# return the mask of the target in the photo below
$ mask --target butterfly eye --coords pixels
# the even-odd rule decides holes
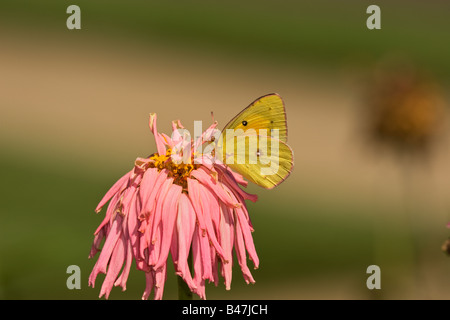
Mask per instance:
[[[242,125],[247,126],[248,122],[244,120],[243,122],[242,120]]]

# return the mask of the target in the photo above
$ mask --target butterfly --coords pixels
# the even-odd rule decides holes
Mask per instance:
[[[233,170],[237,172],[250,181],[266,189],[271,189],[283,182],[290,174],[293,168],[293,151],[287,143],[287,125],[285,108],[282,98],[277,94],[273,93],[262,96],[254,101],[231,120],[223,129],[221,133],[222,137],[218,143],[217,149],[221,151],[222,161]]]

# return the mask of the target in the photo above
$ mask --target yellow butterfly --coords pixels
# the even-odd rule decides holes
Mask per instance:
[[[289,175],[293,168],[293,151],[287,144],[287,127],[285,107],[282,98],[277,94],[273,93],[258,98],[231,120],[224,128],[221,133],[222,137],[218,143],[218,148],[221,152],[222,161],[232,169],[250,181],[266,189],[271,189],[283,182]]]

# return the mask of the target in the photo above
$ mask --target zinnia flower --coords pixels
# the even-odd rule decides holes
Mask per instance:
[[[177,130],[183,128],[180,122],[173,122],[173,137],[157,132],[156,114],[150,114],[149,126],[156,140],[157,152],[147,158],[137,158],[133,169],[117,181],[106,194],[95,209],[98,213],[109,200],[105,218],[95,232],[95,237],[89,257],[94,257],[99,250],[101,252],[89,278],[89,285],[93,287],[98,273],[106,274],[99,296],[108,298],[113,286],[120,286],[124,291],[133,259],[138,270],[144,271],[146,276],[146,286],[142,298],[147,300],[154,288],[154,299],[162,299],[166,275],[168,255],[170,251],[176,272],[185,282],[192,292],[205,299],[205,281],[214,282],[216,286],[219,281],[219,269],[224,281],[226,289],[230,289],[232,277],[232,253],[233,247],[244,278],[247,283],[255,283],[247,264],[247,254],[257,269],[259,262],[251,234],[253,229],[247,209],[245,200],[257,201],[257,197],[242,190],[239,185],[246,186],[247,182],[241,176],[222,164],[214,161],[196,161],[198,147],[209,141],[217,125],[215,121],[196,142],[187,141]],[[188,263],[190,252],[193,260],[193,275],[191,273]],[[173,149],[185,151],[174,154]],[[101,250],[99,244],[106,238]]]

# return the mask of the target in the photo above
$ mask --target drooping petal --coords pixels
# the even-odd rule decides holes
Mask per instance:
[[[212,225],[211,218],[208,211],[210,209],[209,207],[208,198],[204,196],[204,192],[210,192],[197,181],[192,179],[188,179],[188,188],[189,196],[197,217],[202,234],[207,233],[209,239],[216,249],[218,254],[223,258],[223,251],[218,242]]]
[[[124,262],[125,252],[125,243],[122,232],[122,237],[117,241],[112,254],[111,258],[109,262],[108,269],[105,279],[104,279],[100,293],[100,299],[104,294],[107,300],[108,298],[113,286],[116,279],[122,267]]]
[[[102,241],[105,236],[105,231],[102,227],[95,235],[93,243],[91,247],[90,253],[88,257],[89,258],[93,258],[100,249],[100,246]]]
[[[221,203],[220,208],[220,236],[219,240],[222,247],[224,251],[224,256],[227,263],[222,263],[222,276],[224,277],[226,290],[230,290],[231,286],[232,276],[232,252],[234,240],[234,224],[232,212],[233,209],[229,208]]]
[[[151,213],[155,207],[156,199],[157,195],[161,192],[160,191],[163,184],[167,179],[168,175],[168,171],[164,169],[160,172],[158,174],[153,183],[153,187],[150,192],[145,193],[143,192],[141,193],[142,203],[142,210],[140,214],[141,218],[143,218]]]
[[[157,197],[157,201],[156,206],[152,228],[151,238],[152,250],[151,254],[150,252],[149,263],[151,266],[157,263],[159,259],[160,250],[161,246],[161,242],[162,240],[160,235],[161,233],[161,224],[163,212],[163,205],[168,192],[173,184],[173,178],[167,178],[161,187],[159,194]]]
[[[159,258],[154,268],[157,269],[165,265],[169,252],[176,219],[178,210],[178,203],[180,195],[181,195],[182,187],[176,184],[172,184],[166,195],[162,210],[164,213],[162,217],[162,233],[161,246]]]
[[[146,287],[142,297],[142,300],[147,300],[149,297],[154,286],[154,271],[152,270],[145,273],[146,283]]]
[[[215,168],[219,170],[225,175],[231,175],[236,182],[241,185],[245,187],[248,185],[248,181],[245,180],[242,175],[232,170],[227,166],[221,163],[219,163],[215,165]]]
[[[199,182],[193,179],[187,178],[188,191],[188,195],[195,212],[198,222],[199,227],[202,234],[206,233],[206,229],[205,224],[201,210],[196,210],[196,207],[199,207],[200,198],[199,193],[200,193],[199,188]]]
[[[244,239],[243,233],[239,223],[236,224],[235,243],[235,248],[237,259],[244,277],[244,280],[248,283],[253,283],[255,282],[251,273],[247,265],[245,248]]]
[[[222,174],[219,176],[223,179],[223,183],[227,185],[233,192],[239,194],[243,199],[253,201],[251,202],[256,202],[258,198],[258,196],[257,195],[248,193],[241,189],[238,185],[238,183],[235,178],[235,175],[231,174],[232,171],[226,167],[225,171],[219,167],[219,170]]]
[[[124,190],[123,195],[121,201],[121,212],[124,216],[128,215],[131,206],[132,206],[135,199],[135,196],[138,190],[139,185],[142,179],[142,175],[137,175],[139,176],[134,177],[134,179],[130,179],[130,183],[127,189]]]
[[[204,272],[203,270],[204,268],[202,261],[202,256],[200,244],[201,235],[200,237],[198,226],[196,226],[193,236],[192,245],[193,261],[194,273],[194,277],[193,281],[194,281],[196,287],[195,292],[201,299],[206,299],[205,290],[205,280],[203,276]]]
[[[117,192],[111,200],[109,204],[107,209],[106,214],[103,220],[99,226],[94,233],[95,236],[104,226],[105,226],[109,223],[111,223],[111,218],[114,214],[117,209],[117,207],[118,201],[121,195],[121,193]]]
[[[220,214],[220,203],[218,197],[214,194],[205,188],[204,187],[205,192],[203,192],[203,197],[207,198],[206,202],[204,202],[201,204],[208,203],[209,207],[205,206],[205,208],[209,215],[213,225],[214,231],[214,232],[217,236],[219,234]]]
[[[101,211],[102,207],[117,193],[124,189],[125,188],[127,184],[130,177],[130,174],[134,171],[132,170],[128,172],[117,181],[108,191],[97,206],[95,210],[97,213]]]
[[[127,216],[126,224],[126,230],[128,234],[128,241],[131,247],[130,253],[132,253],[137,265],[138,269],[143,270],[147,269],[142,263],[143,258],[140,254],[141,244],[141,235],[139,229],[139,224],[138,213],[141,209],[140,201],[138,201],[138,197],[135,192],[135,197],[133,202],[131,203],[129,212]]]
[[[157,270],[155,270],[155,293],[154,300],[161,300],[163,296],[164,288],[165,283],[167,275],[167,270],[166,265],[165,263],[162,267]]]
[[[106,273],[108,263],[116,243],[120,236],[122,231],[121,228],[122,218],[119,216],[117,216],[113,223],[112,227],[108,235],[99,257],[90,275],[89,280],[89,285],[94,287],[96,278],[99,273]]]
[[[209,239],[217,252],[223,259],[224,255],[223,251],[217,239],[213,225],[212,220],[212,216],[217,214],[218,216],[219,212],[218,202],[214,201],[213,197],[209,196],[210,192],[207,188],[200,184],[198,184],[200,200],[201,201],[195,205],[197,205],[196,210],[201,211],[204,219],[205,225],[209,238]]]
[[[143,175],[142,181],[141,181],[139,189],[139,196],[141,200],[141,203],[146,204],[149,197],[155,186],[155,181],[158,175],[158,170],[155,168],[148,168]]]
[[[133,256],[131,242],[126,240],[126,249],[125,264],[122,272],[114,284],[114,286],[119,286],[122,288],[122,292],[126,290],[126,283],[128,279],[129,274],[133,258]]]
[[[235,192],[231,189],[225,184],[222,185],[222,186],[230,196],[233,200],[242,204],[239,208],[240,210],[241,208],[243,215],[244,213],[245,219],[246,219],[251,231],[253,232],[254,230],[253,226],[251,222],[245,202],[241,195]]]
[[[114,284],[114,286],[118,286],[122,287],[122,291],[126,291],[126,284],[129,274],[133,258],[133,255],[131,242],[129,236],[128,227],[128,223],[129,215],[124,219],[122,228],[123,226],[122,240],[124,244],[124,250],[125,264],[121,274],[119,276]]]
[[[195,228],[195,213],[191,203],[186,194],[182,193],[180,199],[178,208],[177,225],[178,255],[176,268],[177,274],[183,278],[192,292],[197,288],[193,280],[189,269],[188,260],[189,253]]]
[[[241,228],[243,237],[245,242],[245,246],[249,255],[250,259],[254,262],[254,267],[256,270],[259,266],[259,259],[256,252],[250,228],[247,221],[241,208],[236,208],[235,210],[235,214],[237,218],[236,227],[236,229],[238,225]]]
[[[202,170],[194,170],[191,172],[191,176],[195,177],[197,180],[210,189],[216,194],[219,199],[227,205],[231,207],[237,207],[241,205],[241,204],[234,202],[229,195],[225,191],[215,180],[215,179]]]

